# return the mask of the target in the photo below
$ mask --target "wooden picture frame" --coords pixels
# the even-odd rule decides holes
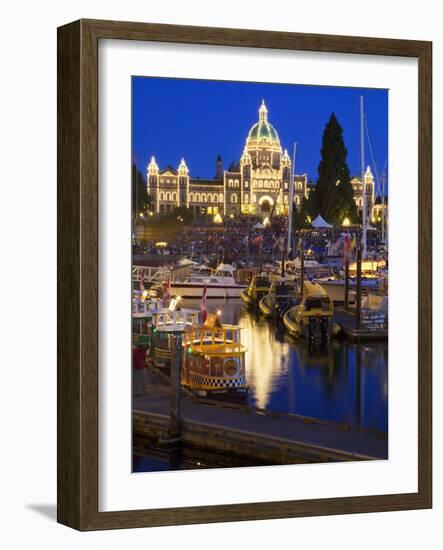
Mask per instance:
[[[431,368],[432,346],[432,219],[432,46],[431,42],[322,35],[91,20],[80,20],[58,28],[58,522],[80,530],[123,528],[277,518],[428,508],[432,507],[432,375]],[[414,493],[288,501],[110,512],[98,512],[98,246],[98,44],[100,39],[116,39],[311,51],[412,57],[418,59],[419,73],[418,168],[419,264],[418,449],[418,492]]]

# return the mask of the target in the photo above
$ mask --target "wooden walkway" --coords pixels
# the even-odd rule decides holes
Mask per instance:
[[[220,400],[200,399],[182,393],[183,442],[196,448],[236,454],[245,458],[249,457],[269,463],[319,462],[332,461],[386,459],[388,451],[387,434],[373,430],[357,428],[346,425],[288,414],[278,414]],[[148,390],[146,395],[133,398],[133,415],[134,433],[154,439],[167,436],[169,421],[169,387],[155,371],[150,370],[148,376]]]

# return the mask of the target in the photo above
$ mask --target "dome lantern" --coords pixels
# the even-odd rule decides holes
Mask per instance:
[[[262,122],[267,122],[267,119],[268,111],[265,104],[264,99],[262,99],[262,103],[259,110],[259,121]]]
[[[259,121],[254,124],[250,130],[246,142],[246,146],[245,148],[248,153],[259,148],[268,148],[275,152],[282,152],[282,151],[278,135],[274,127],[268,122],[268,110],[263,99],[259,111]]]

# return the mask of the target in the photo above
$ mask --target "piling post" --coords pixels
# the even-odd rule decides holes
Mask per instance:
[[[356,294],[356,328],[358,331],[361,327],[361,286],[362,264],[362,252],[361,245],[362,244],[358,243],[357,248],[357,271]]]
[[[302,232],[300,239],[300,255],[301,267],[300,288],[300,294],[303,299],[304,285],[304,243],[303,234]]]
[[[349,306],[349,257],[350,256],[346,255],[345,260],[345,269],[344,290],[344,306],[345,310],[348,310]]]
[[[263,257],[263,240],[261,240],[259,246],[259,273],[263,272],[262,271]]]
[[[171,338],[171,361],[170,384],[170,419],[169,436],[171,440],[177,440],[181,439],[181,382],[182,354],[182,337],[174,334]]]

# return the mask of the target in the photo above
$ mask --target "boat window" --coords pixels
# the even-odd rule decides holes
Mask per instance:
[[[269,286],[269,282],[268,279],[264,278],[257,278],[256,281],[256,286]]]
[[[317,298],[308,298],[305,303],[305,308],[308,310],[320,308],[322,307],[322,303],[321,299]]]
[[[322,310],[328,311],[330,308],[330,301],[329,297],[325,297],[321,299],[321,304]]]
[[[276,285],[275,290],[277,295],[287,295],[293,292],[293,288],[288,286],[284,284],[279,284],[281,285]]]

